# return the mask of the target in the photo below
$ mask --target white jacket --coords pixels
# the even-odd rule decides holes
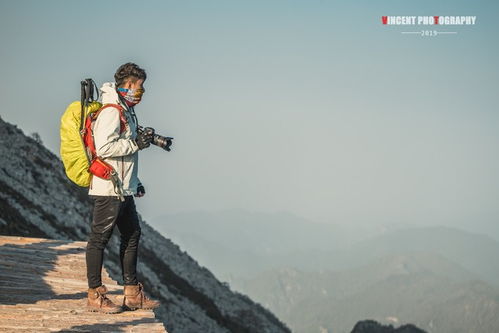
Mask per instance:
[[[135,142],[137,125],[135,118],[132,115],[130,108],[120,101],[114,82],[103,83],[100,89],[102,98],[102,104],[118,104],[124,107],[127,124],[124,132],[120,134],[120,119],[119,110],[113,107],[109,107],[102,110],[95,121],[93,129],[96,154],[114,167],[122,184],[123,192],[124,196],[136,194],[137,187],[140,182],[137,175],[138,167],[138,152],[139,148]],[[118,196],[111,181],[102,179],[93,175],[89,189],[89,195],[106,196]]]

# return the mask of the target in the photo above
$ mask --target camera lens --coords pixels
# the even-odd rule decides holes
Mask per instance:
[[[156,134],[153,136],[153,140],[152,143],[157,146],[162,148],[168,151],[170,151],[169,145],[170,147],[171,143],[171,139],[173,138],[166,137]]]

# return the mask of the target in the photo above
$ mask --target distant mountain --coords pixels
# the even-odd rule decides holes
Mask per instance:
[[[253,213],[239,210],[221,212],[193,212],[167,216],[154,220],[163,233],[170,236],[232,286],[257,300],[287,322],[295,332],[347,332],[359,318],[373,318],[385,324],[413,323],[431,332],[486,332],[497,324],[497,298],[499,243],[487,236],[449,227],[429,227],[368,230],[371,237],[365,237],[365,230],[358,230],[358,235],[334,225],[315,224],[286,213],[274,214]]]
[[[142,233],[139,251],[139,279],[143,282],[151,296],[161,301],[162,305],[156,312],[157,317],[164,321],[169,332],[289,332],[289,329],[270,312],[244,295],[230,290],[227,285],[217,280],[208,269],[201,266],[191,257],[170,240],[165,238],[148,225],[145,221],[141,221]],[[87,240],[91,218],[92,204],[84,190],[74,185],[66,178],[61,161],[36,140],[25,136],[19,128],[5,122],[0,117],[0,234],[26,236],[70,240]],[[120,281],[118,231],[116,230],[107,248],[105,266],[114,279]]]
[[[259,277],[250,279],[238,279],[232,282],[233,287],[250,295],[275,313],[289,324],[294,332],[349,332],[359,318],[371,318],[381,323],[400,325],[407,323],[412,323],[429,332],[447,333],[466,332],[495,332],[499,324],[499,291],[484,282],[476,279],[476,275],[437,254],[422,252],[416,252],[411,254],[386,256],[363,266],[348,270],[336,271],[307,272],[294,269],[282,269],[261,273]]]
[[[346,266],[352,262],[356,265],[366,264],[375,259],[394,253],[404,253],[410,251],[424,251],[438,254],[460,265],[469,271],[473,272],[481,279],[499,288],[499,246],[499,242],[486,235],[472,233],[455,228],[445,227],[431,227],[409,228],[394,230],[378,236],[360,242],[345,249],[339,257],[343,257],[343,262],[338,264]]]
[[[315,223],[286,212],[270,213],[255,212],[239,209],[233,209],[214,212],[204,211],[194,211],[165,215],[152,219],[152,223],[160,233],[172,239],[182,248],[186,250],[194,256],[204,265],[210,268],[220,279],[228,279],[234,275],[251,275],[257,272],[282,266],[293,266],[305,268],[319,268],[331,258],[331,251],[336,251],[376,233],[373,229],[365,230],[359,227],[351,228],[342,227],[338,225]]]
[[[496,218],[491,214],[484,213],[483,216],[477,215],[473,219],[469,219],[458,221],[454,221],[453,226],[459,229],[467,231],[473,233],[478,233],[486,235],[499,242],[499,225]]]
[[[204,265],[210,268],[220,279],[229,281],[237,276],[250,276],[262,271],[288,267],[311,271],[323,269],[340,270],[368,264],[373,260],[394,253],[404,253],[408,251],[425,251],[439,254],[473,272],[480,278],[494,286],[499,287],[499,261],[494,258],[499,257],[499,242],[488,236],[445,226],[392,228],[387,230],[352,228],[316,223],[300,218],[288,213],[277,213],[273,214],[250,212],[242,210],[230,210],[218,212],[190,212],[167,215],[153,219],[153,223],[161,233],[173,239],[179,246],[193,255]]]
[[[307,220],[287,212],[266,213],[249,211],[241,209],[232,209],[212,212],[208,211],[191,211],[174,214],[168,214],[152,219],[151,223],[158,226],[160,232],[173,233],[180,235],[194,235],[201,236],[210,241],[231,249],[245,251],[252,251],[259,255],[286,253],[291,249],[297,250],[308,249],[331,249],[331,245],[336,246],[344,246],[348,244],[345,238],[341,236],[347,231],[336,225],[313,223]],[[219,233],[222,229],[225,233]],[[278,236],[279,241],[275,241]]]

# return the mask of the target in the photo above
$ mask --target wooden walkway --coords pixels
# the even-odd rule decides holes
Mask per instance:
[[[162,322],[156,319],[152,310],[127,311],[117,314],[105,314],[86,311],[87,289],[85,254],[86,242],[60,241],[36,238],[0,236],[0,332],[166,332]],[[118,285],[103,268],[103,282],[108,288],[110,292],[109,298],[117,304],[122,304],[123,287]]]

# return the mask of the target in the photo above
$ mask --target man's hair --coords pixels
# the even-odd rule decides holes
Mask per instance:
[[[147,76],[145,70],[140,67],[134,63],[129,62],[122,65],[118,68],[114,76],[116,84],[116,88],[122,86],[126,81],[130,80],[134,82],[140,79],[146,80]]]

